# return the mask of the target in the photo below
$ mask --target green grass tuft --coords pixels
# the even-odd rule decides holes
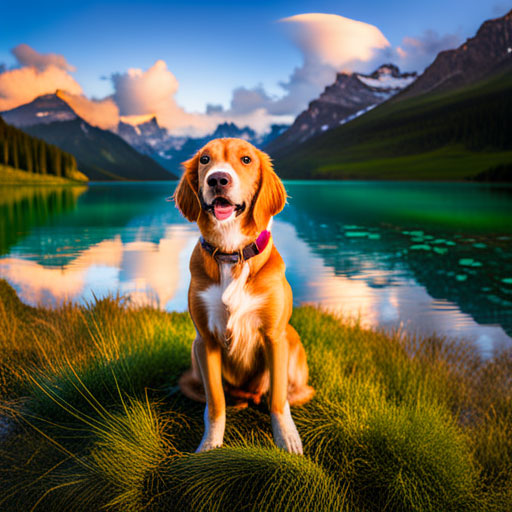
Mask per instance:
[[[512,385],[512,354],[482,362],[471,348],[438,338],[416,338],[364,329],[357,322],[341,319],[308,306],[295,309],[292,320],[306,347],[312,383],[318,392],[312,402],[292,411],[304,445],[304,458],[288,454],[274,447],[266,403],[239,411],[228,406],[225,447],[203,454],[193,453],[201,438],[203,406],[184,397],[176,387],[178,377],[188,366],[194,330],[188,315],[130,306],[129,301],[113,297],[85,306],[66,305],[54,310],[24,306],[8,284],[0,280],[0,510],[114,510],[118,511],[161,510],[326,510],[422,510],[507,510],[512,508]]]

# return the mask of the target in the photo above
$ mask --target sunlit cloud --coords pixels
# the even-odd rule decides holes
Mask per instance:
[[[167,64],[162,60],[158,60],[148,70],[130,69],[124,73],[115,73],[111,77],[114,88],[113,99],[118,106],[121,116],[138,116],[150,114],[156,116],[160,125],[165,127],[175,134],[205,134],[216,128],[215,120],[204,114],[187,112],[176,102],[175,98],[179,85],[178,81],[172,72],[167,68]]]
[[[29,102],[41,95],[54,93],[58,89],[65,90],[72,94],[79,95],[82,93],[82,88],[66,70],[52,66],[50,66],[41,71],[35,67],[23,67],[5,71],[0,74],[0,111],[8,110],[19,106]]]
[[[71,106],[72,109],[82,118],[92,125],[104,129],[116,129],[119,121],[119,108],[111,97],[108,97],[100,100],[90,99],[82,94],[72,94],[63,90],[58,90],[58,96]]]

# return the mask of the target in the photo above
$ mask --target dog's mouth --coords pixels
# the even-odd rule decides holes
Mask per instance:
[[[206,211],[208,211],[214,215],[216,219],[221,221],[230,218],[234,211],[238,215],[242,213],[245,209],[245,203],[241,204],[234,204],[230,201],[224,197],[219,196],[214,199],[210,205],[204,204],[203,206]]]

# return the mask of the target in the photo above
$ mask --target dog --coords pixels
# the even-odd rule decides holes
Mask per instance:
[[[271,230],[272,218],[284,208],[287,196],[284,186],[274,171],[268,155],[243,139],[223,138],[210,141],[189,160],[183,163],[184,171],[173,196],[176,206],[187,220],[197,223],[201,236],[193,251],[190,262],[191,279],[188,296],[189,311],[196,330],[196,337],[192,345],[191,367],[179,380],[180,389],[188,397],[206,404],[204,415],[205,430],[197,452],[207,451],[222,446],[225,427],[225,390],[239,408],[247,406],[249,399],[258,404],[262,396],[268,392],[272,430],[275,444],[288,452],[302,454],[302,443],[290,412],[290,405],[304,404],[312,398],[314,390],[308,383],[308,370],[306,354],[297,332],[289,323],[292,310],[292,290],[285,277],[285,265],[272,240]]]

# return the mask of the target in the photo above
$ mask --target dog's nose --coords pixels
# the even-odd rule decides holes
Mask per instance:
[[[232,178],[230,174],[226,172],[219,171],[211,174],[208,178],[207,183],[209,187],[216,187],[225,188],[229,187],[232,183]]]

